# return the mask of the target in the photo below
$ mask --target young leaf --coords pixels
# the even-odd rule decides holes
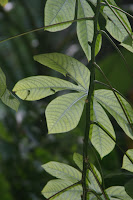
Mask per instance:
[[[43,54],[34,56],[34,60],[35,60],[44,65],[61,73],[65,76],[70,76],[77,84],[83,88],[88,91],[90,79],[90,73],[86,66],[82,64],[82,63],[71,57],[63,54],[57,53],[51,53],[47,54]]]
[[[47,0],[44,13],[45,15],[44,19],[45,25],[46,26],[55,24],[72,20],[74,20],[75,12],[75,8],[76,0]],[[71,25],[73,23],[68,23],[56,26],[50,28],[46,28],[44,29],[52,32],[59,31],[65,29]]]
[[[95,91],[95,97],[96,101],[100,103],[115,119],[120,126],[128,136],[132,139],[133,139],[133,133],[128,122],[120,105],[114,94],[111,90],[100,89]],[[131,107],[127,101],[122,97],[118,94],[117,95],[119,98],[129,119],[131,124],[133,124],[133,111]]]
[[[94,124],[94,126],[92,123],[91,128],[92,129],[91,131],[90,138],[92,143],[102,158],[106,155],[110,153],[113,149],[115,145],[114,141],[104,132],[101,128]],[[111,137],[115,139],[115,135],[113,127],[107,115],[99,103],[97,103],[94,99],[93,106],[93,121],[100,123],[105,129],[109,131]]]
[[[13,90],[20,99],[31,101],[38,100],[51,95],[59,91],[64,90],[75,90],[80,91],[81,89],[81,88],[75,85],[70,82],[57,78],[45,76],[34,76],[32,77],[26,78],[22,80],[21,80],[17,83],[13,89]]]
[[[107,189],[106,190],[107,193],[111,199],[113,198],[117,198],[123,200],[132,200],[132,198],[130,198],[130,197],[126,192],[124,187],[122,186],[113,186]]]
[[[54,195],[55,195],[54,197],[50,198],[56,200],[72,200],[70,199],[75,200],[81,200],[82,190],[82,186],[80,185],[76,185],[69,188],[65,190],[64,189],[72,185],[73,185],[72,182],[66,180],[62,180],[58,179],[59,180],[53,180],[49,181],[42,191],[42,195],[43,193],[44,197],[49,198]],[[57,194],[58,192],[59,194]],[[54,194],[56,194],[58,195],[56,195]],[[61,191],[63,192],[60,192]]]
[[[133,179],[132,179],[126,183],[125,186],[125,190],[129,196],[133,199]]]
[[[132,162],[128,159],[126,155],[124,155],[122,168],[127,170],[131,172],[133,172],[133,166]],[[129,149],[126,153],[127,153],[131,160],[133,161],[133,149]]]
[[[16,111],[17,111],[19,106],[19,102],[14,96],[7,88],[6,90],[1,98],[2,102],[9,107]]]
[[[82,174],[76,169],[66,164],[55,162],[50,162],[41,166],[45,169],[46,173],[47,172],[53,176],[61,179],[71,181],[73,183],[75,183],[81,180],[81,178]]]
[[[86,97],[87,97],[87,93],[79,92],[81,93],[72,93],[60,96],[55,99],[47,106],[46,111],[46,116],[48,127],[48,131],[50,134],[53,133],[58,133],[67,132],[75,128],[77,125],[80,119],[81,115],[83,111],[84,106]]]
[[[111,9],[107,6],[105,6],[103,10],[103,12],[107,17],[107,21],[106,28],[108,31],[112,36],[112,37],[121,42],[129,35],[129,33],[132,33],[130,24],[125,14],[112,8],[117,14],[119,16],[120,20],[118,19]],[[111,5],[118,6],[116,5],[114,0],[112,0],[107,2],[111,4]],[[123,23],[123,24],[119,21],[121,20]],[[124,23],[124,27],[123,25]],[[125,28],[126,26],[126,30]],[[127,31],[128,29],[128,32]]]
[[[81,171],[82,169],[83,171],[83,156],[77,153],[74,153],[73,158],[74,161]]]
[[[6,89],[6,77],[1,68],[0,69],[0,99],[4,93]]]

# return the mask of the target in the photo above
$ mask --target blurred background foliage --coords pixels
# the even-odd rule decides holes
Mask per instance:
[[[22,101],[18,112],[16,113],[4,105],[0,101],[0,200],[40,200],[45,198],[40,194],[43,187],[51,177],[42,170],[41,165],[52,160],[67,163],[73,165],[72,156],[74,152],[82,153],[82,133],[84,120],[82,119],[76,129],[68,133],[53,135],[48,135],[45,117],[45,109],[48,103],[54,98],[52,96],[39,101],[31,102]],[[43,75],[62,76],[56,72],[49,69],[37,63],[33,60],[33,56],[37,54],[55,52],[60,52],[72,56],[87,65],[87,61],[84,54],[79,45],[76,33],[76,23],[69,28],[61,32],[53,33],[40,31],[2,43],[0,43],[0,66],[6,75],[8,88],[11,90],[17,81],[28,76],[39,75]],[[0,7],[0,40],[37,28],[43,27],[44,9],[46,0],[10,0],[4,8]],[[133,105],[133,74],[125,66],[122,60],[116,51],[104,37],[102,48],[97,58],[98,62],[113,85],[117,89],[126,96],[130,103]],[[122,153],[116,148],[99,163],[100,157],[90,144],[89,153],[91,160],[97,167],[102,173],[105,179],[105,187],[112,185],[124,185],[133,175],[121,169]],[[111,119],[115,129],[118,141],[121,146],[125,150],[129,148],[133,148],[133,144],[131,140],[126,137],[115,121]],[[132,0],[115,1],[123,8],[133,14],[133,4]],[[133,55],[127,51],[120,47],[127,61],[131,71],[133,72]],[[99,72],[96,72],[96,78],[104,83],[103,78]],[[104,19],[101,24],[104,28]],[[97,84],[95,88],[100,88]],[[130,23],[133,25],[133,21]]]

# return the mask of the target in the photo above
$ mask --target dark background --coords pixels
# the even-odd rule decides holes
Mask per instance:
[[[41,167],[41,165],[52,160],[67,163],[75,166],[72,160],[72,156],[74,152],[82,153],[82,130],[80,126],[69,133],[50,135],[47,134],[47,127],[45,117],[45,109],[48,103],[52,100],[53,96],[41,100],[33,102],[20,101],[21,103],[18,113],[16,113],[4,105],[0,101],[0,200],[37,200],[46,199],[41,195],[41,191],[45,185],[52,177],[45,172]],[[33,60],[33,56],[37,54],[55,52],[61,52],[76,58],[87,65],[87,61],[78,41],[76,34],[76,24],[73,24],[71,27],[63,31],[55,33],[40,31],[15,39],[0,44],[0,66],[6,75],[8,88],[11,90],[17,81],[28,76],[39,75],[47,75],[58,76],[57,73],[37,63]],[[0,40],[43,26],[45,0],[13,0],[4,8],[0,7]],[[115,88],[125,95],[133,106],[133,81],[132,76],[124,65],[122,60],[115,50],[104,37],[103,42],[102,49],[97,57],[97,61],[104,71]],[[121,169],[120,171],[123,154],[116,148],[107,156],[101,161],[98,154],[90,144],[89,154],[93,163],[101,170],[97,160],[99,158],[105,180],[105,186],[107,187],[113,185],[122,185],[132,177],[132,175]],[[115,121],[111,118],[117,136],[118,142],[124,150],[129,148],[133,148],[133,142],[128,138],[124,134]],[[123,8],[133,14],[133,4],[132,0],[115,1]],[[120,47],[120,48],[133,72],[133,54],[132,54]],[[96,78],[99,80],[104,81],[101,75],[97,71]],[[131,23],[133,26],[133,21]]]

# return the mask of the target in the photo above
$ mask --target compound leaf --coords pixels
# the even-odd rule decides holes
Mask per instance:
[[[132,161],[132,162],[130,161],[126,155],[124,155],[122,168],[127,170],[131,172],[133,172],[133,163],[132,164],[133,161],[133,149],[130,149],[126,152]]]
[[[6,89],[6,77],[1,68],[0,69],[0,99],[4,93]]]
[[[91,131],[90,138],[92,143],[102,158],[108,154],[112,151],[115,145],[115,143],[111,138],[115,139],[115,133],[112,125],[107,115],[104,110],[99,103],[97,103],[94,99],[93,106],[93,121],[100,123],[104,128],[106,131],[107,129],[110,135],[109,137],[99,126],[98,126],[94,124],[94,126],[92,123],[91,128],[92,129]]]
[[[27,78],[26,78],[17,82],[17,83],[13,89],[13,90],[19,98],[24,99],[22,100],[27,100],[31,101],[38,100],[51,95],[59,91],[64,90],[75,90],[80,91],[80,89],[82,89],[75,85],[70,82],[57,78],[45,76],[35,76]]]
[[[60,96],[55,99],[47,106],[46,111],[46,116],[48,127],[48,132],[51,133],[58,133],[67,132],[73,129],[77,126],[80,119],[81,115],[83,111],[85,100],[87,96],[87,93],[79,92],[81,93],[72,93]]]
[[[70,76],[77,84],[83,88],[83,89],[88,91],[90,79],[90,73],[86,66],[82,64],[82,63],[71,57],[63,54],[57,53],[50,53],[48,54],[43,54],[34,56],[34,60],[35,60],[44,65],[61,73],[65,76]]]
[[[16,99],[12,93],[7,89],[6,90],[1,98],[2,102],[9,107],[16,111],[17,111],[19,106],[19,102],[18,99]]]
[[[75,12],[75,8],[76,0],[47,0],[45,8],[45,16],[44,18],[45,26],[47,26],[55,24],[72,20],[74,20]],[[53,27],[46,28],[44,29],[52,32],[59,31],[65,29],[71,25],[73,23],[65,23],[67,24],[57,25]]]
[[[72,181],[70,182],[75,183],[81,180],[81,178],[82,174],[76,169],[66,164],[56,162],[52,162],[52,161],[48,163],[41,166],[45,169],[46,173],[47,172],[53,176],[57,178],[59,178],[65,180]]]
[[[55,195],[54,197],[50,198],[52,199],[57,200],[63,200],[61,199],[69,200],[73,199],[74,200],[81,200],[82,190],[82,186],[80,185],[76,185],[71,187],[67,189],[64,189],[72,185],[72,182],[65,180],[66,181],[62,180],[58,179],[59,180],[53,180],[49,181],[42,191],[42,194],[47,198],[49,198],[54,195]],[[55,194],[56,194],[57,194],[56,196]]]
[[[128,136],[132,139],[133,139],[133,133],[131,128],[123,111],[119,103],[114,94],[111,90],[100,89],[95,91],[95,97],[96,101],[100,103],[115,119],[120,126]],[[121,103],[122,104],[125,111],[132,126],[133,122],[133,111],[131,107],[127,101],[122,97],[118,94],[117,95]]]

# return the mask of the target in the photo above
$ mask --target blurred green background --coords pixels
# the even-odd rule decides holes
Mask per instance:
[[[81,121],[78,127],[69,133],[53,135],[48,135],[45,117],[45,109],[48,103],[52,100],[52,96],[39,101],[31,102],[22,101],[18,112],[16,113],[4,105],[0,101],[0,200],[37,200],[46,199],[40,194],[43,187],[51,177],[41,167],[41,165],[52,160],[67,163],[75,166],[72,160],[73,153],[76,152],[82,153],[82,134]],[[17,81],[28,76],[39,75],[43,75],[62,76],[55,72],[37,63],[33,59],[34,55],[43,53],[58,52],[67,54],[77,59],[87,65],[87,61],[78,41],[76,34],[76,24],[74,24],[66,30],[60,32],[54,33],[40,31],[15,39],[0,44],[0,66],[6,75],[8,88],[11,90]],[[43,26],[44,8],[46,0],[11,0],[4,8],[0,7],[0,40]],[[116,51],[104,37],[103,42],[102,49],[97,57],[97,61],[104,71],[115,88],[125,95],[133,106],[133,75],[126,68],[122,60]],[[132,174],[120,169],[123,156],[120,151],[116,148],[107,156],[101,161],[97,153],[90,144],[89,153],[91,160],[97,167],[102,172],[105,179],[105,187],[112,185],[122,185],[133,176]],[[118,142],[124,150],[129,148],[133,148],[133,142],[128,138],[124,134],[115,121],[111,118],[117,136]],[[133,4],[132,0],[120,1],[115,0],[121,7],[133,14]],[[133,54],[132,54],[120,47],[127,61],[132,72],[133,72]],[[103,78],[97,71],[96,78],[104,83]],[[133,21],[130,23],[133,25]]]

